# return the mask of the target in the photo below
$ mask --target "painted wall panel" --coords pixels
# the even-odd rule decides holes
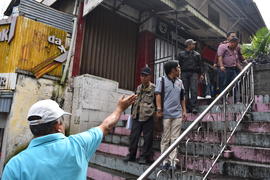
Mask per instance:
[[[46,62],[49,58],[61,55],[61,52],[56,44],[50,43],[48,41],[48,36],[54,36],[57,38],[61,39],[61,44],[65,46],[66,37],[67,33],[64,31],[42,23],[34,21],[25,17],[19,16],[16,23],[15,34],[13,40],[9,43],[6,41],[0,43],[0,73],[15,73],[16,69],[20,69],[32,72],[32,69],[41,64]],[[62,72],[62,68],[60,64],[59,66],[48,74],[56,76],[61,76]],[[5,29],[9,29],[9,25],[0,25],[0,32]]]

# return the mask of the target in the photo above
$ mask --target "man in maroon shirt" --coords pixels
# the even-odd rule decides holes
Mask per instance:
[[[237,38],[237,33],[235,32],[228,32],[227,35],[227,40],[221,42],[219,45],[225,44],[229,43],[230,40],[234,38]],[[240,45],[238,44],[237,48],[236,49],[236,50],[238,54],[238,56],[240,63],[245,63],[245,60],[242,54]],[[214,62],[214,66],[218,66],[218,56],[216,56]]]
[[[240,64],[238,49],[238,42],[239,42],[238,38],[234,37],[226,44],[221,44],[218,48],[217,54],[218,58],[218,64],[220,68],[220,91],[221,93],[237,75],[239,69],[241,70],[242,68]]]

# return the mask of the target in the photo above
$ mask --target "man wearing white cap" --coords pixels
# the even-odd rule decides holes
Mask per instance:
[[[118,121],[122,112],[135,101],[136,97],[137,96],[133,95],[128,97],[120,99],[114,112],[103,121],[100,126],[88,130],[88,131],[66,137],[64,134],[65,127],[64,129],[63,115],[71,115],[60,108],[56,102],[52,100],[41,100],[34,104],[30,109],[28,115],[28,120],[31,131],[34,136],[26,150],[13,157],[6,165],[3,173],[2,180],[55,180],[53,179],[62,180],[85,180],[89,161],[100,144],[102,139]]]

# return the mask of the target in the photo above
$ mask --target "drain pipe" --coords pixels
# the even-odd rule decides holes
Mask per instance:
[[[71,58],[73,50],[75,44],[74,44],[76,36],[77,26],[78,22],[77,24],[78,19],[77,16],[78,2],[80,0],[76,0],[75,3],[73,14],[75,17],[73,19],[73,28],[71,40],[70,47],[68,52],[66,64],[64,69],[62,77],[60,83],[62,85],[64,84],[67,78],[68,74],[69,66],[70,66]]]

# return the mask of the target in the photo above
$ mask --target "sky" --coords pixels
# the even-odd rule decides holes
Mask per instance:
[[[4,17],[3,16],[4,11],[5,11],[9,4],[11,0],[0,0],[0,18]]]
[[[269,12],[270,4],[270,0],[252,0],[256,3],[259,10],[264,20],[266,25],[268,28],[269,30],[270,28],[270,10]]]
[[[270,0],[253,0],[257,5],[265,22],[265,23],[270,30],[270,9],[269,11],[270,5]],[[3,16],[3,13],[5,9],[6,9],[8,5],[11,0],[0,0],[0,18],[4,17]],[[238,1],[236,0],[231,0],[234,1]]]

